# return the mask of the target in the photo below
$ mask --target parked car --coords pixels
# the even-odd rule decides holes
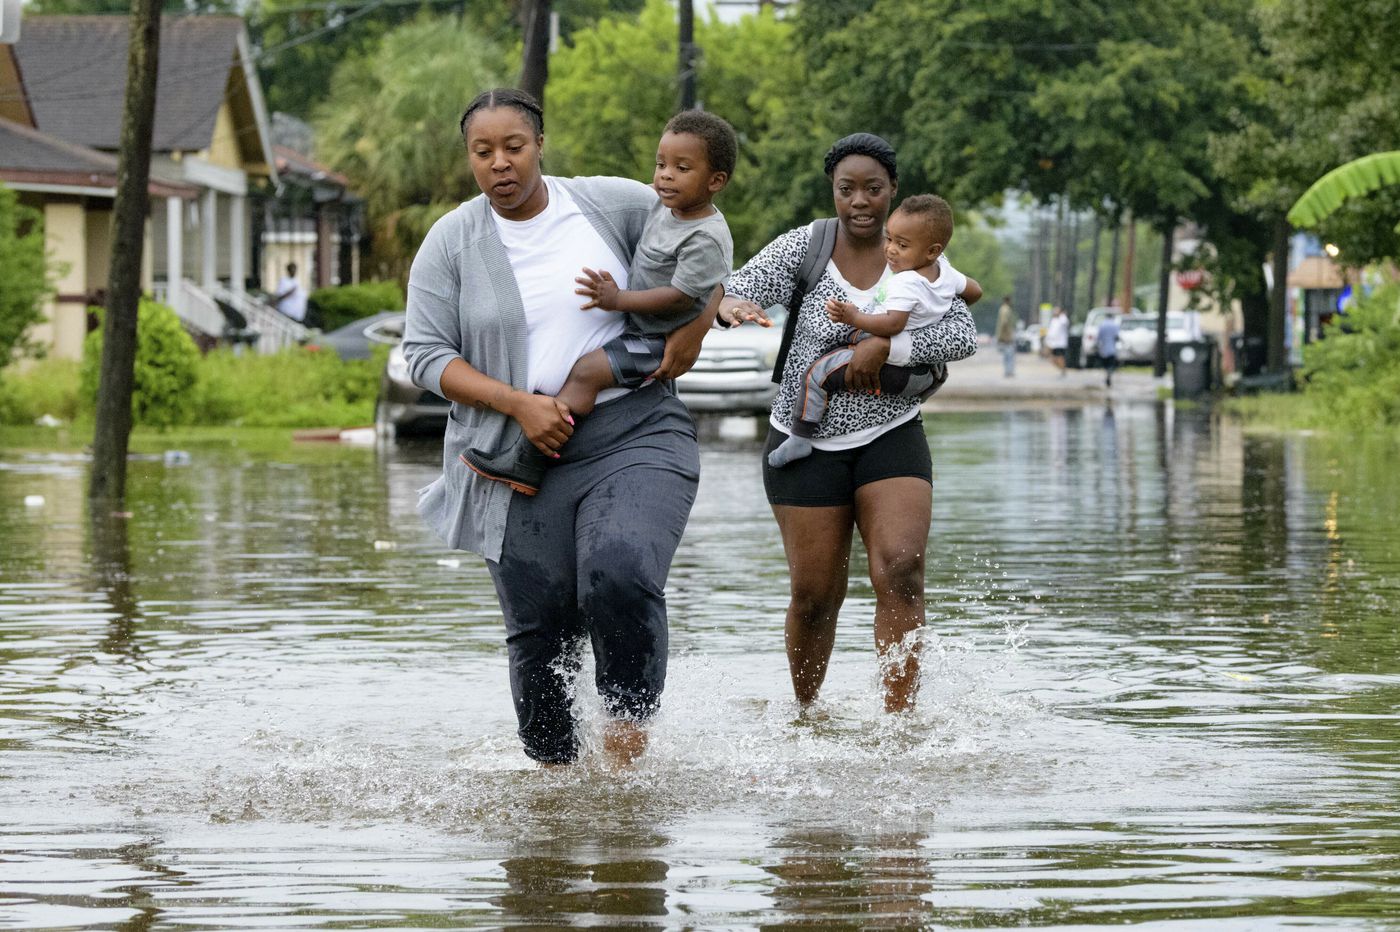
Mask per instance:
[[[315,338],[307,344],[333,350],[343,359],[369,359],[373,354],[373,348],[377,345],[395,345],[402,339],[404,318],[403,311],[384,311],[352,322]]]
[[[411,381],[407,362],[401,346],[396,343],[390,350],[375,407],[375,426],[377,435],[388,440],[396,437],[441,435],[445,430],[449,407],[449,403],[435,393],[421,389]]]
[[[1091,309],[1087,314],[1083,328],[1083,338],[1081,346],[1082,360],[1082,365],[1086,368],[1096,367],[1100,365],[1098,358],[1097,347],[1098,328],[1105,318],[1111,315],[1123,316],[1122,311],[1114,306],[1104,306]],[[1133,308],[1128,315],[1143,315],[1139,309]]]
[[[770,380],[781,339],[786,310],[780,307],[769,311],[774,326],[763,328],[751,324],[708,333],[694,367],[677,381],[678,396],[693,412],[724,414],[766,414],[779,387]],[[398,341],[402,338],[402,314],[398,314],[398,323],[375,406],[375,427],[381,437],[440,434],[445,430],[449,403],[432,392],[422,390],[409,379],[408,366]]]
[[[1120,321],[1119,356],[1120,363],[1154,363],[1157,336],[1158,314],[1135,313],[1123,316]],[[1167,345],[1190,340],[1185,313],[1169,311],[1167,317]]]
[[[1022,323],[1017,326],[1014,338],[1016,352],[1035,353],[1039,351],[1041,336],[1040,327],[1029,327]]]
[[[765,328],[749,324],[727,330],[713,331],[707,334],[699,356],[693,368],[676,381],[679,398],[694,412],[729,414],[767,414],[778,388],[770,379],[778,352],[787,311],[780,306],[768,310],[773,326]]]

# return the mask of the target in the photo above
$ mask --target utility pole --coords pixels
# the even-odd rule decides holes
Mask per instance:
[[[1175,219],[1164,222],[1162,229],[1163,243],[1159,281],[1158,317],[1156,324],[1156,345],[1154,353],[1154,376],[1161,378],[1166,373],[1167,333],[1167,317],[1174,239]]]
[[[1286,218],[1280,218],[1275,224],[1273,232],[1274,238],[1272,261],[1273,288],[1270,294],[1266,350],[1267,368],[1270,373],[1284,372],[1287,367],[1285,352],[1286,306],[1290,227]]]
[[[1125,220],[1127,232],[1123,274],[1121,308],[1124,314],[1130,312],[1134,304],[1134,271],[1136,239],[1136,220],[1129,211]]]
[[[1065,303],[1064,295],[1065,283],[1067,229],[1065,217],[1065,202],[1063,196],[1057,200],[1055,220],[1055,253],[1053,261],[1053,276],[1051,290],[1053,306],[1062,307]]]
[[[679,51],[678,70],[679,92],[679,110],[695,109],[696,101],[696,84],[695,65],[696,51],[694,41],[694,16],[692,0],[679,0]]]
[[[552,0],[526,0],[521,10],[524,35],[524,48],[520,87],[544,105],[545,86],[548,78],[548,62],[551,33],[551,12]]]
[[[132,0],[125,95],[111,238],[112,246],[103,329],[103,343],[89,490],[90,500],[114,507],[125,499],[127,455],[131,428],[141,271],[146,219],[149,211],[149,173],[156,90],[161,14],[160,0]]]
[[[1088,298],[1087,304],[1091,308],[1099,306],[1097,294],[1098,273],[1102,219],[1100,215],[1096,212],[1094,216],[1093,234],[1090,261],[1089,265]]]
[[[1107,281],[1105,292],[1107,304],[1113,304],[1116,299],[1116,287],[1119,261],[1120,257],[1120,243],[1122,227],[1122,216],[1115,212]]]
[[[1065,306],[1072,319],[1075,317],[1077,302],[1078,252],[1080,236],[1080,217],[1076,212],[1072,218],[1067,277],[1067,299]]]

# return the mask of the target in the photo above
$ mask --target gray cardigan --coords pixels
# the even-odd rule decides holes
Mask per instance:
[[[527,331],[523,304],[510,262],[486,198],[478,195],[439,220],[428,233],[411,267],[403,349],[413,383],[441,395],[441,374],[453,358],[461,358],[485,374],[523,389],[527,380]],[[444,475],[419,492],[418,513],[447,545],[499,560],[512,490],[505,484],[481,479],[457,458],[468,447],[497,450],[520,429],[514,420],[492,410],[454,404],[450,406],[444,445]],[[628,268],[656,194],[644,184],[619,177],[553,178],[566,189],[623,266]]]

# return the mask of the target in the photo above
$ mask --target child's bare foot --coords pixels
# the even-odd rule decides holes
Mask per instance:
[[[604,752],[610,764],[617,768],[628,768],[646,751],[648,744],[648,736],[646,730],[637,723],[624,720],[613,720],[606,728],[604,734]]]

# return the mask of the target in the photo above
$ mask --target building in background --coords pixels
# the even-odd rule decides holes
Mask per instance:
[[[235,337],[265,352],[305,339],[305,328],[277,313],[258,298],[266,282],[261,264],[265,209],[284,187],[298,197],[305,188],[299,165],[284,160],[297,180],[281,186],[277,159],[245,23],[237,16],[167,16],[162,19],[151,172],[152,197],[141,286],[175,308],[189,330],[207,343]],[[0,101],[10,101],[8,143],[0,152],[0,163],[53,159],[77,181],[86,171],[89,183],[78,185],[16,178],[26,165],[8,165],[7,183],[43,209],[56,259],[68,266],[47,324],[51,332],[40,332],[58,356],[76,356],[88,326],[87,305],[100,302],[111,254],[107,241],[124,102],[129,21],[126,16],[29,16],[0,73]],[[333,280],[343,276],[335,238],[306,267]],[[338,227],[337,214],[314,209],[318,186],[312,184],[312,215]],[[352,279],[357,263],[352,256],[347,265]]]

